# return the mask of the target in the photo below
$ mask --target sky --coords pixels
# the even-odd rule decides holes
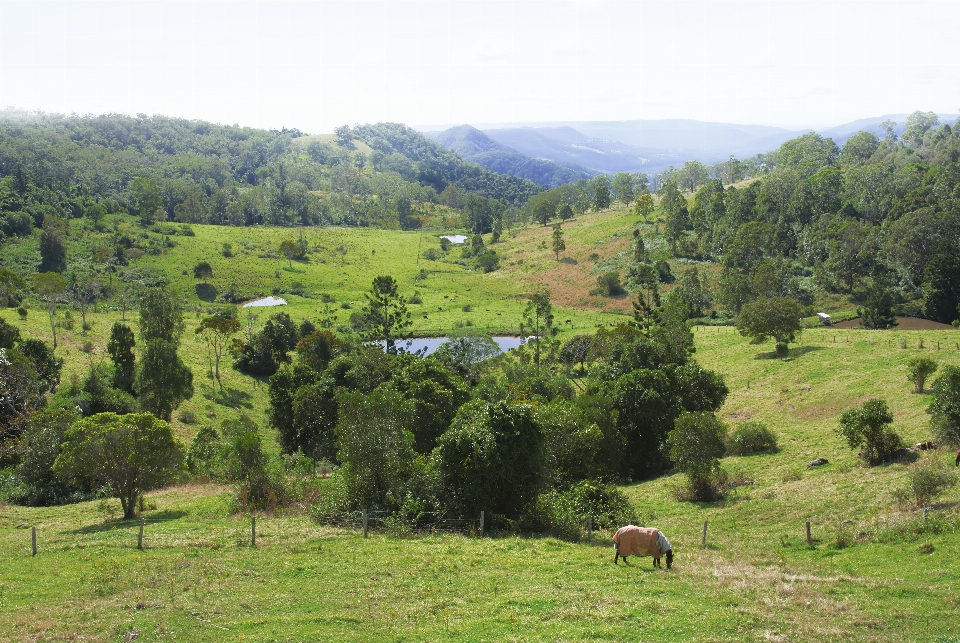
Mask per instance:
[[[481,0],[378,0],[270,2],[32,0],[28,2],[0,1],[0,106],[59,113],[163,115],[266,128],[296,128],[307,133],[327,133],[337,125],[389,121],[430,128],[448,125],[654,119],[681,119],[801,128],[824,128],[862,118],[922,110],[953,114],[960,110],[960,62],[956,42],[960,5],[956,0],[910,1],[803,1]]]

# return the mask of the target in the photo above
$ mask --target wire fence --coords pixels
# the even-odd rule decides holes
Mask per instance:
[[[484,511],[473,517],[460,517],[437,512],[424,512],[406,518],[380,510],[359,510],[325,517],[323,524],[318,524],[305,516],[285,516],[277,519],[263,514],[242,514],[227,518],[203,520],[183,515],[146,515],[136,519],[112,520],[71,528],[40,525],[29,527],[29,544],[31,555],[36,556],[41,553],[100,547],[112,547],[145,549],[194,547],[216,549],[229,546],[254,547],[277,545],[295,545],[313,538],[327,536],[346,529],[368,538],[371,532],[395,535],[463,534],[472,537],[485,536]]]
[[[442,512],[420,512],[412,516],[400,516],[384,510],[365,510],[342,512],[324,518],[324,523],[355,531],[362,531],[365,537],[372,531],[425,534],[455,533],[484,536],[484,511],[475,517],[454,517]]]

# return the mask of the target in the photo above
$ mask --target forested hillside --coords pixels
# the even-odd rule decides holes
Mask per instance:
[[[437,206],[458,210],[464,193],[518,206],[542,189],[533,182],[497,174],[468,162],[403,125],[386,124],[338,129],[336,136],[307,136],[296,130],[271,131],[156,116],[60,116],[7,111],[0,114],[0,173],[6,179],[0,188],[4,236],[26,235],[32,226],[40,227],[45,214],[62,218],[98,217],[124,208],[148,224],[158,221],[228,225],[373,225],[408,228],[419,227],[434,214]]]
[[[832,140],[811,132],[783,144],[778,150],[739,162],[736,158],[708,167],[694,160],[655,175],[649,184],[644,177],[626,173],[565,185],[533,197],[526,208],[532,218],[545,224],[553,220],[562,203],[572,204],[575,213],[609,206],[614,198],[644,217],[657,210],[663,225],[633,243],[631,255],[637,260],[616,262],[622,282],[634,292],[665,282],[640,264],[649,263],[649,250],[657,249],[658,258],[698,266],[708,275],[716,311],[731,319],[749,302],[774,297],[790,297],[806,305],[861,308],[867,327],[886,327],[896,314],[923,317],[949,324],[960,316],[960,133],[931,113],[915,112],[907,120],[898,136],[896,123],[885,122],[885,138],[864,131],[851,136],[840,149]],[[649,185],[657,199],[655,204],[643,196]]]
[[[811,304],[817,293],[836,292],[850,297],[873,315],[888,316],[891,306],[902,314],[919,315],[943,322],[956,320],[960,293],[960,132],[927,113],[916,112],[908,119],[902,136],[896,136],[888,122],[888,135],[882,139],[866,131],[852,136],[840,150],[833,141],[811,133],[783,144],[770,159],[762,178],[743,187],[725,187],[717,179],[700,186],[692,199],[681,195],[674,180],[666,179],[661,186],[667,238],[678,257],[719,260],[721,267],[717,303],[736,313],[748,302],[763,297],[790,296]]]

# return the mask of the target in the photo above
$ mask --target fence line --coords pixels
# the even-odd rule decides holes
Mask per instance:
[[[93,524],[74,529],[59,529],[45,533],[34,525],[30,530],[30,550],[33,557],[45,551],[61,551],[78,547],[99,546],[135,547],[139,550],[169,547],[192,547],[219,548],[229,544],[254,547],[304,540],[323,532],[324,528],[352,530],[368,538],[369,532],[430,535],[435,534],[462,534],[483,538],[488,534],[484,511],[473,517],[454,517],[441,512],[423,512],[412,518],[391,520],[391,511],[370,509],[342,513],[329,517],[321,524],[311,523],[307,526],[275,530],[270,519],[261,514],[259,526],[256,513],[238,515],[224,520],[191,520],[178,530],[173,523],[179,523],[183,518],[142,516],[133,520],[124,520]],[[593,541],[594,521],[589,515],[580,523],[581,538],[588,542]]]
[[[418,520],[407,523],[406,533],[427,534],[442,534],[459,533],[485,537],[485,512],[481,511],[479,516],[471,518],[449,518],[442,514],[427,512],[419,515]],[[220,548],[226,543],[193,538],[170,541],[170,533],[152,534],[146,526],[177,522],[176,518],[142,518],[138,521],[122,525],[131,528],[137,527],[136,549],[171,547],[195,547]],[[362,534],[365,539],[371,530],[389,533],[392,525],[388,522],[391,513],[381,510],[361,510],[353,512],[344,512],[339,523],[332,526],[349,529]],[[235,535],[236,546],[258,547],[257,516],[251,513],[249,527],[249,540],[243,535],[246,531],[245,522],[217,530],[219,536]],[[98,530],[99,525],[92,525],[72,532],[59,531],[54,543],[63,543],[65,534],[81,534],[86,536],[99,531],[110,534],[118,547],[133,546],[133,539],[120,541],[117,537],[118,525]],[[309,539],[311,529],[295,531],[281,534],[267,530],[261,534],[267,537],[266,545]],[[42,550],[36,526],[30,528],[31,556],[37,556]],[[805,530],[805,542],[809,547],[820,541],[812,537],[812,521],[806,520],[801,528]],[[586,530],[586,542],[592,542],[594,527],[592,517],[587,517],[583,524]],[[708,520],[702,524],[701,547],[707,548]],[[78,547],[75,542],[69,542],[64,546],[56,548],[46,547],[47,551],[64,551]],[[195,532],[187,535],[195,536],[198,529],[179,531],[179,535],[189,531]],[[930,507],[925,507],[924,514],[925,520]]]

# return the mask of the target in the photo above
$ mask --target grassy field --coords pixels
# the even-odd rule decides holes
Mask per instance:
[[[332,300],[331,310],[338,324],[347,324],[352,311],[362,307],[374,277],[385,274],[395,277],[404,296],[419,295],[423,303],[408,305],[413,317],[412,331],[419,336],[436,336],[466,323],[495,332],[517,332],[526,298],[541,282],[528,278],[528,272],[542,273],[544,263],[556,264],[553,253],[544,249],[533,252],[524,241],[548,234],[538,229],[519,231],[516,236],[491,246],[503,255],[503,269],[485,274],[455,263],[462,251],[455,245],[442,260],[431,261],[422,257],[429,248],[440,250],[438,231],[408,232],[363,228],[309,228],[302,233],[311,250],[303,261],[288,262],[285,258],[264,258],[286,238],[298,239],[297,230],[273,228],[240,229],[209,226],[193,226],[197,237],[177,237],[178,246],[161,255],[142,257],[140,265],[165,269],[186,300],[201,307],[207,305],[196,297],[198,283],[191,269],[202,260],[211,263],[215,277],[209,281],[220,294],[235,283],[239,291],[255,296],[270,295],[275,289],[290,290],[299,282],[306,296],[283,295],[290,305],[283,309],[295,319],[318,319],[324,311],[323,294]],[[593,312],[571,309],[559,312],[560,321],[571,320],[566,329],[589,329],[596,323]],[[234,256],[227,258],[221,253],[222,242],[232,243]],[[523,268],[523,257],[537,256],[533,271]],[[337,248],[346,248],[346,253],[337,252]]]
[[[906,483],[906,463],[864,469],[833,431],[840,413],[874,395],[885,398],[895,414],[897,429],[908,442],[930,439],[925,409],[930,396],[913,394],[902,364],[921,350],[942,364],[960,364],[955,331],[867,331],[819,329],[806,331],[786,362],[769,358],[770,346],[753,346],[729,328],[696,328],[697,359],[724,374],[732,392],[720,415],[730,425],[748,419],[763,421],[779,435],[779,453],[723,460],[725,468],[742,483],[724,502],[688,504],[673,499],[680,479],[673,475],[625,488],[646,522],[663,528],[678,554],[672,572],[652,570],[649,558],[614,567],[608,534],[598,533],[594,543],[567,543],[550,538],[509,536],[480,539],[453,535],[398,538],[319,527],[299,514],[258,518],[258,548],[249,547],[249,517],[230,515],[229,490],[207,485],[176,488],[150,494],[144,552],[136,550],[137,522],[109,522],[94,502],[59,508],[4,507],[0,516],[0,630],[3,640],[115,640],[248,641],[368,640],[373,641],[487,640],[856,641],[948,641],[960,619],[960,490],[954,488],[927,510],[897,505],[892,492]],[[38,528],[40,554],[30,558],[30,525]],[[941,451],[925,455],[948,465],[953,454]],[[809,470],[806,462],[822,455],[830,464]],[[814,545],[805,542],[805,521],[811,522]],[[709,522],[706,547],[701,544],[703,522]]]
[[[276,254],[282,239],[299,239],[299,229],[192,225],[195,236],[171,236],[174,246],[157,255],[144,255],[131,267],[163,269],[188,309],[181,355],[194,372],[196,395],[174,414],[174,428],[185,441],[196,432],[196,424],[182,422],[181,417],[215,422],[243,411],[263,425],[266,406],[266,382],[241,375],[229,368],[220,369],[225,390],[215,390],[208,375],[206,346],[194,341],[194,331],[213,304],[199,298],[204,282],[193,278],[193,267],[202,261],[210,262],[214,275],[207,284],[220,294],[232,286],[251,297],[289,290],[299,283],[305,296],[282,294],[289,304],[284,307],[240,309],[237,316],[245,326],[248,312],[257,316],[253,326],[258,329],[273,314],[286,311],[297,324],[305,318],[315,322],[329,314],[337,325],[349,323],[350,314],[362,308],[374,277],[390,273],[399,283],[402,296],[420,295],[422,304],[409,304],[414,336],[441,336],[465,324],[497,334],[517,334],[529,294],[545,284],[554,292],[556,322],[564,335],[595,330],[596,326],[621,322],[632,308],[629,300],[586,296],[595,285],[589,253],[613,260],[627,246],[636,218],[614,210],[568,222],[567,255],[584,258],[579,265],[557,262],[552,251],[538,247],[550,239],[551,227],[518,229],[493,246],[503,257],[501,270],[485,274],[456,263],[462,251],[455,246],[441,259],[433,262],[422,257],[427,248],[441,249],[438,231],[409,232],[364,228],[306,228],[301,232],[310,250],[304,260],[290,262]],[[60,308],[57,313],[59,355],[65,359],[64,381],[84,375],[93,364],[108,360],[105,349],[112,323],[122,319],[118,303],[109,300],[86,312],[91,329],[83,333],[79,311]],[[21,330],[22,335],[53,342],[47,312],[40,302],[28,302],[28,318],[22,322],[12,309],[0,315]],[[0,261],[28,263],[36,252],[36,239],[17,245],[3,246]],[[108,241],[74,230],[72,254],[90,253]],[[133,237],[145,234],[122,217],[113,221],[118,232]],[[137,311],[128,311],[126,319],[137,335]],[[232,257],[223,256],[224,243],[231,244]],[[72,329],[66,329],[68,313],[73,319]],[[563,276],[571,267],[577,271],[571,276]]]
[[[258,547],[249,547],[249,517],[231,515],[230,490],[205,484],[149,493],[144,552],[135,549],[139,522],[114,522],[97,502],[54,508],[0,507],[0,640],[363,641],[669,640],[674,641],[956,641],[960,610],[960,490],[955,488],[926,510],[895,502],[895,491],[905,486],[909,464],[864,468],[834,432],[840,413],[874,396],[885,398],[894,414],[896,429],[909,443],[930,440],[927,394],[915,394],[906,379],[905,360],[921,352],[944,364],[960,365],[957,331],[867,331],[821,328],[806,330],[786,361],[771,359],[772,345],[754,346],[729,327],[696,327],[697,361],[724,374],[731,393],[719,416],[732,427],[745,420],[762,421],[779,435],[779,453],[723,460],[724,467],[739,484],[722,503],[686,503],[674,499],[682,478],[669,476],[624,488],[646,523],[660,526],[678,553],[672,572],[652,570],[649,559],[613,566],[608,534],[597,533],[594,543],[573,543],[538,537],[425,536],[406,539],[320,527],[298,513],[258,517]],[[223,368],[224,391],[217,391],[207,376],[207,354],[192,334],[209,303],[199,300],[191,268],[204,259],[214,266],[213,286],[267,294],[300,283],[307,297],[287,296],[289,307],[259,310],[258,326],[277,310],[316,321],[323,312],[322,293],[342,323],[360,306],[374,276],[391,273],[407,296],[419,291],[424,304],[411,305],[416,335],[436,335],[465,322],[496,332],[517,329],[528,292],[549,285],[564,335],[624,320],[631,300],[591,296],[597,273],[622,266],[636,227],[655,254],[664,243],[656,227],[619,210],[577,218],[563,225],[567,248],[558,262],[550,248],[552,229],[538,226],[515,230],[494,246],[502,258],[502,269],[485,275],[455,263],[459,249],[437,262],[421,258],[427,247],[440,248],[436,233],[327,228],[303,230],[311,251],[302,263],[266,256],[299,230],[194,226],[196,237],[175,237],[176,246],[137,264],[165,269],[190,309],[181,353],[194,372],[196,395],[174,414],[174,429],[187,441],[200,425],[245,413],[264,423],[266,384]],[[93,329],[82,335],[76,310],[73,329],[58,328],[66,381],[107,358],[104,349],[111,325],[121,314],[109,304],[87,315]],[[25,335],[51,340],[46,311],[32,306],[26,321],[1,313]],[[923,456],[947,465],[954,454],[938,450]],[[31,526],[38,528],[39,556],[30,557]],[[824,456],[830,464],[808,470],[806,462]],[[222,243],[232,243],[233,257],[222,256]],[[805,540],[805,522],[811,522],[813,545]]]

